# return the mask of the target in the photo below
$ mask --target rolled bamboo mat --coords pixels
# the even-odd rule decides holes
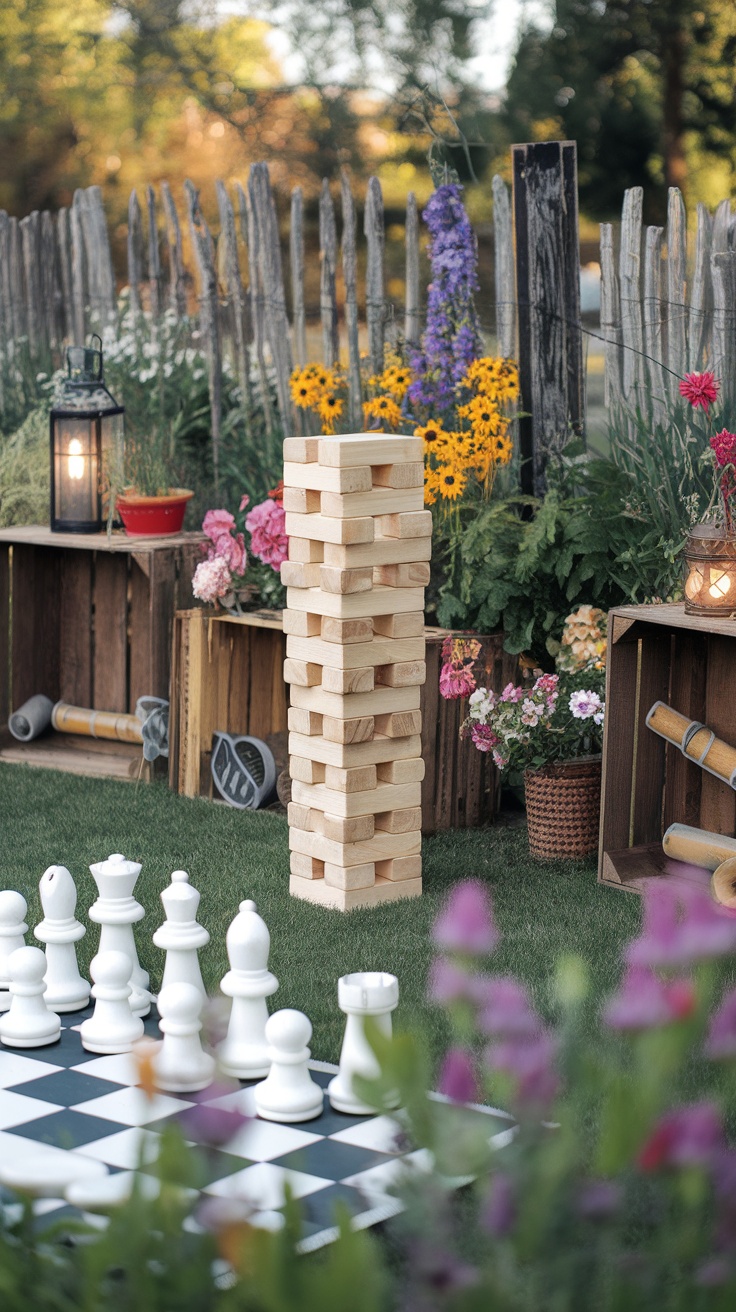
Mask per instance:
[[[736,909],[736,855],[722,862],[712,875],[711,888],[712,894],[716,901],[725,906]]]
[[[131,743],[143,743],[141,721],[133,714],[94,710],[70,705],[59,701],[53,708],[51,724],[57,731],[88,736],[98,739],[114,740]]]
[[[736,839],[694,827],[676,823],[668,828],[663,837],[663,848],[666,855],[673,859],[714,871],[724,862],[730,859],[736,859]]]
[[[732,787],[736,789],[736,748],[716,737],[714,732],[700,722],[690,720],[661,701],[656,701],[647,714],[646,723],[651,730],[681,750],[683,755]]]

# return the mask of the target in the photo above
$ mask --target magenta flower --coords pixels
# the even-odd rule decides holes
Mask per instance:
[[[230,512],[224,509],[213,509],[206,512],[202,525],[203,532],[213,541],[223,534],[227,534],[236,526],[234,517]]]
[[[478,723],[474,723],[471,729],[471,738],[474,745],[480,752],[488,752],[493,750],[500,741],[498,736],[489,725]]]
[[[467,1103],[477,1101],[478,1089],[473,1054],[466,1048],[456,1046],[449,1049],[443,1060],[438,1079],[438,1091],[456,1102]]]
[[[222,1097],[233,1092],[233,1086],[224,1084],[217,1088],[211,1085],[206,1091],[208,1102],[203,1101],[204,1094],[192,1095],[197,1105],[186,1109],[179,1118],[178,1122],[185,1139],[209,1148],[221,1148],[230,1142],[250,1117],[237,1110],[212,1106],[210,1101],[215,1097]]]
[[[679,384],[680,393],[691,405],[695,409],[701,406],[706,414],[710,405],[716,401],[720,384],[715,378],[713,372],[707,371],[700,373],[694,372],[686,374]]]
[[[522,700],[526,695],[524,687],[517,687],[511,682],[504,687],[500,697],[501,701],[506,702],[517,703]]]
[[[232,573],[236,575],[244,575],[247,565],[247,557],[244,538],[242,532],[233,537],[230,533],[223,533],[214,539],[214,554],[224,559]]]
[[[736,987],[725,994],[717,1011],[712,1015],[705,1047],[705,1054],[712,1059],[727,1059],[736,1057]]]
[[[724,1145],[724,1133],[721,1111],[713,1101],[704,1100],[675,1110],[663,1116],[640,1151],[637,1161],[641,1169],[648,1172],[656,1170],[663,1166],[711,1166]]]
[[[619,988],[619,992],[610,999],[603,1013],[603,1019],[610,1028],[621,1030],[643,1030],[665,1025],[691,1014],[695,1006],[695,994],[692,982],[686,979],[679,979],[665,982],[645,966],[629,966]]]
[[[241,512],[247,508],[250,503],[250,497],[246,492],[241,498],[239,506],[239,511]]]
[[[526,987],[511,977],[491,976],[479,981],[478,998],[481,1008],[478,1022],[480,1030],[488,1035],[511,1036],[531,1036],[540,1034],[543,1023],[532,1007]]]
[[[431,962],[427,985],[427,996],[430,1001],[440,1005],[445,1005],[457,1001],[476,1002],[476,993],[479,977],[473,977],[452,961],[443,956],[438,956]]]
[[[559,1081],[554,1065],[557,1048],[557,1038],[549,1031],[542,1031],[533,1035],[508,1038],[499,1043],[489,1045],[483,1054],[489,1069],[512,1075],[516,1082],[516,1095],[519,1102],[524,1108],[542,1111],[548,1108],[554,1100],[559,1089]]]
[[[278,572],[282,563],[288,558],[288,538],[285,531],[285,514],[282,502],[268,499],[252,509],[245,518],[245,526],[251,537],[251,550],[258,558]]]
[[[623,1192],[620,1184],[612,1180],[601,1179],[587,1182],[581,1187],[577,1200],[577,1209],[580,1215],[587,1219],[594,1220],[606,1220],[618,1210],[623,1200]]]
[[[447,700],[458,699],[468,697],[476,688],[476,683],[471,666],[460,665],[456,663],[448,662],[443,665],[440,672],[439,687],[442,697]]]
[[[479,1218],[482,1228],[494,1237],[501,1238],[509,1234],[515,1224],[517,1211],[512,1178],[508,1173],[499,1171],[493,1174],[490,1192]]]
[[[487,888],[479,880],[467,880],[456,885],[451,891],[444,907],[435,921],[432,933],[434,943],[444,951],[467,953],[471,955],[485,955],[494,949],[500,937],[493,920],[491,901]]]
[[[628,945],[625,956],[629,964],[668,968],[685,966],[697,961],[729,954],[736,949],[736,919],[727,910],[716,905],[705,890],[696,885],[673,888],[665,884],[649,886],[644,895],[644,917],[642,934]]]

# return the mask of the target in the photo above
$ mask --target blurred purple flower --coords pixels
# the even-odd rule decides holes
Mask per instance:
[[[479,1270],[463,1260],[451,1246],[439,1239],[436,1233],[414,1235],[407,1245],[409,1288],[404,1291],[401,1305],[405,1312],[425,1312],[438,1306],[437,1297],[472,1287],[479,1281]]]
[[[234,1225],[248,1223],[254,1212],[253,1204],[241,1197],[209,1196],[203,1198],[195,1213],[195,1220],[205,1230],[215,1233]]]
[[[705,1054],[712,1059],[726,1059],[736,1057],[736,988],[733,988],[724,995],[717,1011],[711,1016],[709,1030],[705,1046]]]
[[[523,1107],[541,1110],[548,1108],[555,1098],[559,1089],[559,1080],[554,1065],[557,1048],[557,1038],[549,1031],[545,1030],[533,1035],[511,1037],[487,1047],[484,1054],[488,1068],[509,1074],[516,1079],[516,1097]]]
[[[582,1217],[592,1220],[606,1220],[614,1214],[620,1207],[623,1197],[623,1191],[620,1184],[612,1180],[601,1180],[588,1181],[581,1188],[577,1198],[577,1210]]]
[[[638,1163],[644,1171],[653,1171],[662,1166],[709,1166],[713,1164],[720,1149],[724,1148],[724,1131],[720,1108],[712,1101],[705,1100],[668,1112],[660,1120],[638,1155]]]
[[[542,1022],[532,1007],[526,987],[513,977],[491,976],[479,981],[478,1000],[481,1007],[478,1024],[482,1032],[491,1035],[536,1035],[542,1030]]]
[[[435,921],[432,934],[435,944],[444,951],[455,951],[472,955],[485,955],[494,949],[500,937],[493,921],[491,901],[487,887],[478,880],[467,880],[458,884],[452,889],[445,905]]]
[[[682,967],[701,960],[736,952],[736,917],[713,902],[708,892],[698,885],[674,887],[654,884],[644,892],[644,917],[642,934],[628,945],[625,956],[629,964],[656,967]]]
[[[610,1028],[621,1030],[642,1030],[656,1027],[670,1023],[691,1013],[695,1005],[695,992],[691,981],[684,979],[664,981],[645,966],[629,966],[622,980],[618,993],[610,999],[603,1013],[603,1019]]]
[[[477,980],[462,968],[443,956],[438,956],[431,962],[427,985],[427,996],[430,1001],[442,1005],[462,1000],[474,1003]]]
[[[473,1053],[465,1048],[456,1046],[449,1049],[443,1060],[438,1079],[438,1091],[456,1102],[469,1103],[477,1100],[478,1090]]]
[[[734,1265],[723,1256],[712,1256],[704,1261],[694,1272],[694,1283],[700,1287],[711,1288],[717,1287],[727,1284],[734,1276]]]
[[[507,1172],[495,1172],[492,1178],[490,1192],[486,1201],[481,1210],[479,1219],[481,1227],[494,1237],[501,1238],[510,1233],[516,1221],[516,1206],[512,1178]]]
[[[717,1154],[713,1166],[713,1180],[715,1195],[717,1202],[717,1218],[716,1239],[720,1250],[736,1253],[736,1149],[728,1148]]]
[[[209,1148],[220,1148],[227,1144],[250,1118],[239,1110],[213,1106],[211,1100],[223,1097],[233,1092],[233,1086],[224,1083],[220,1086],[210,1086],[206,1091],[207,1102],[203,1101],[205,1094],[193,1095],[196,1105],[185,1110],[179,1118],[179,1124],[185,1139]]]

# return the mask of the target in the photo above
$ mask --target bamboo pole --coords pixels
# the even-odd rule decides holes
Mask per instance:
[[[656,701],[646,716],[646,724],[655,733],[680,749],[685,757],[699,765],[705,770],[736,789],[736,748],[717,738],[714,732],[697,721],[692,721],[661,701]]]
[[[348,344],[348,404],[349,420],[352,431],[357,432],[362,429],[362,384],[360,368],[359,333],[357,287],[356,216],[349,176],[346,170],[341,169],[342,249],[342,263],[345,288],[345,309]]]
[[[136,715],[132,714],[95,710],[78,707],[58,701],[54,706],[51,718],[52,727],[57,731],[88,736],[98,739],[113,740],[132,743],[143,743],[142,724]]]

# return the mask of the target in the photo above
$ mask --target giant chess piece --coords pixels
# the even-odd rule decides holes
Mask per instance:
[[[366,1037],[365,1020],[370,1017],[382,1035],[390,1040],[392,1031],[391,1014],[398,1004],[398,980],[394,975],[382,972],[357,972],[340,978],[338,982],[338,1006],[348,1017],[342,1046],[338,1073],[328,1085],[328,1096],[333,1109],[344,1113],[362,1115],[376,1111],[374,1107],[364,1101],[354,1089],[353,1077],[357,1075],[370,1080],[378,1078],[380,1070],[375,1054]],[[387,1095],[384,1100],[384,1107],[388,1109],[398,1106],[399,1098],[395,1095]]]
[[[9,984],[8,962],[12,953],[25,945],[24,936],[28,928],[25,919],[27,912],[27,903],[20,893],[8,890],[0,892],[0,1013],[7,1011],[11,1003]]]
[[[130,1009],[136,1016],[146,1016],[150,1010],[149,976],[139,965],[133,930],[133,925],[145,916],[144,908],[134,898],[133,891],[142,866],[138,863],[126,860],[122,854],[113,854],[104,862],[91,865],[90,869],[97,885],[99,896],[89,911],[89,918],[101,925],[98,955],[111,951],[123,952],[131,959],[132,967],[129,982],[131,986]]]
[[[189,874],[184,871],[174,871],[171,876],[171,884],[160,893],[167,920],[153,933],[153,944],[167,952],[162,983],[162,990],[175,983],[188,983],[197,988],[205,1001],[206,995],[198,959],[198,950],[206,945],[210,938],[209,932],[199,924],[196,918],[200,899],[200,893],[189,884]]]
[[[69,870],[62,866],[51,866],[45,872],[39,884],[40,897],[44,918],[34,931],[35,937],[46,945],[46,1004],[58,1013],[73,1012],[84,1008],[89,1001],[90,985],[79,973],[75,943],[85,935],[85,928],[75,917],[77,891]]]
[[[269,931],[262,918],[257,914],[255,901],[245,900],[240,905],[238,914],[229,927],[226,938],[227,953],[231,968],[221,982],[221,991],[233,999],[231,1014],[226,1037],[217,1049],[218,1060],[224,1073],[246,1080],[266,1076],[270,1068],[266,1030],[268,1015],[266,999],[278,989],[278,979],[267,969],[270,946]]]
[[[302,1012],[291,1009],[282,1009],[271,1016],[266,1025],[266,1035],[271,1066],[268,1077],[253,1090],[257,1113],[264,1119],[286,1123],[300,1122],[313,1119],[321,1114],[323,1107],[323,1089],[312,1080],[308,1067],[310,1052],[308,1044],[312,1034],[312,1024]]]
[[[144,1035],[143,1020],[132,1012],[129,1004],[131,963],[130,957],[126,953],[110,950],[98,953],[91,963],[90,972],[94,983],[91,992],[96,1004],[92,1016],[83,1022],[80,1028],[82,1046],[88,1051],[107,1055],[128,1052],[134,1043]]]
[[[157,1005],[160,1017],[159,1027],[165,1037],[153,1059],[153,1071],[157,1089],[168,1092],[192,1092],[202,1090],[213,1082],[216,1065],[215,1059],[203,1051],[200,1038],[203,998],[198,988],[190,983],[177,983],[169,985],[158,994]]]
[[[38,947],[24,946],[13,951],[8,962],[9,984],[11,998],[10,1009],[0,1019],[0,1040],[9,1047],[32,1048],[48,1045],[60,1039],[60,1017],[47,1007],[43,996],[47,988],[43,979],[47,964],[45,955]]]

